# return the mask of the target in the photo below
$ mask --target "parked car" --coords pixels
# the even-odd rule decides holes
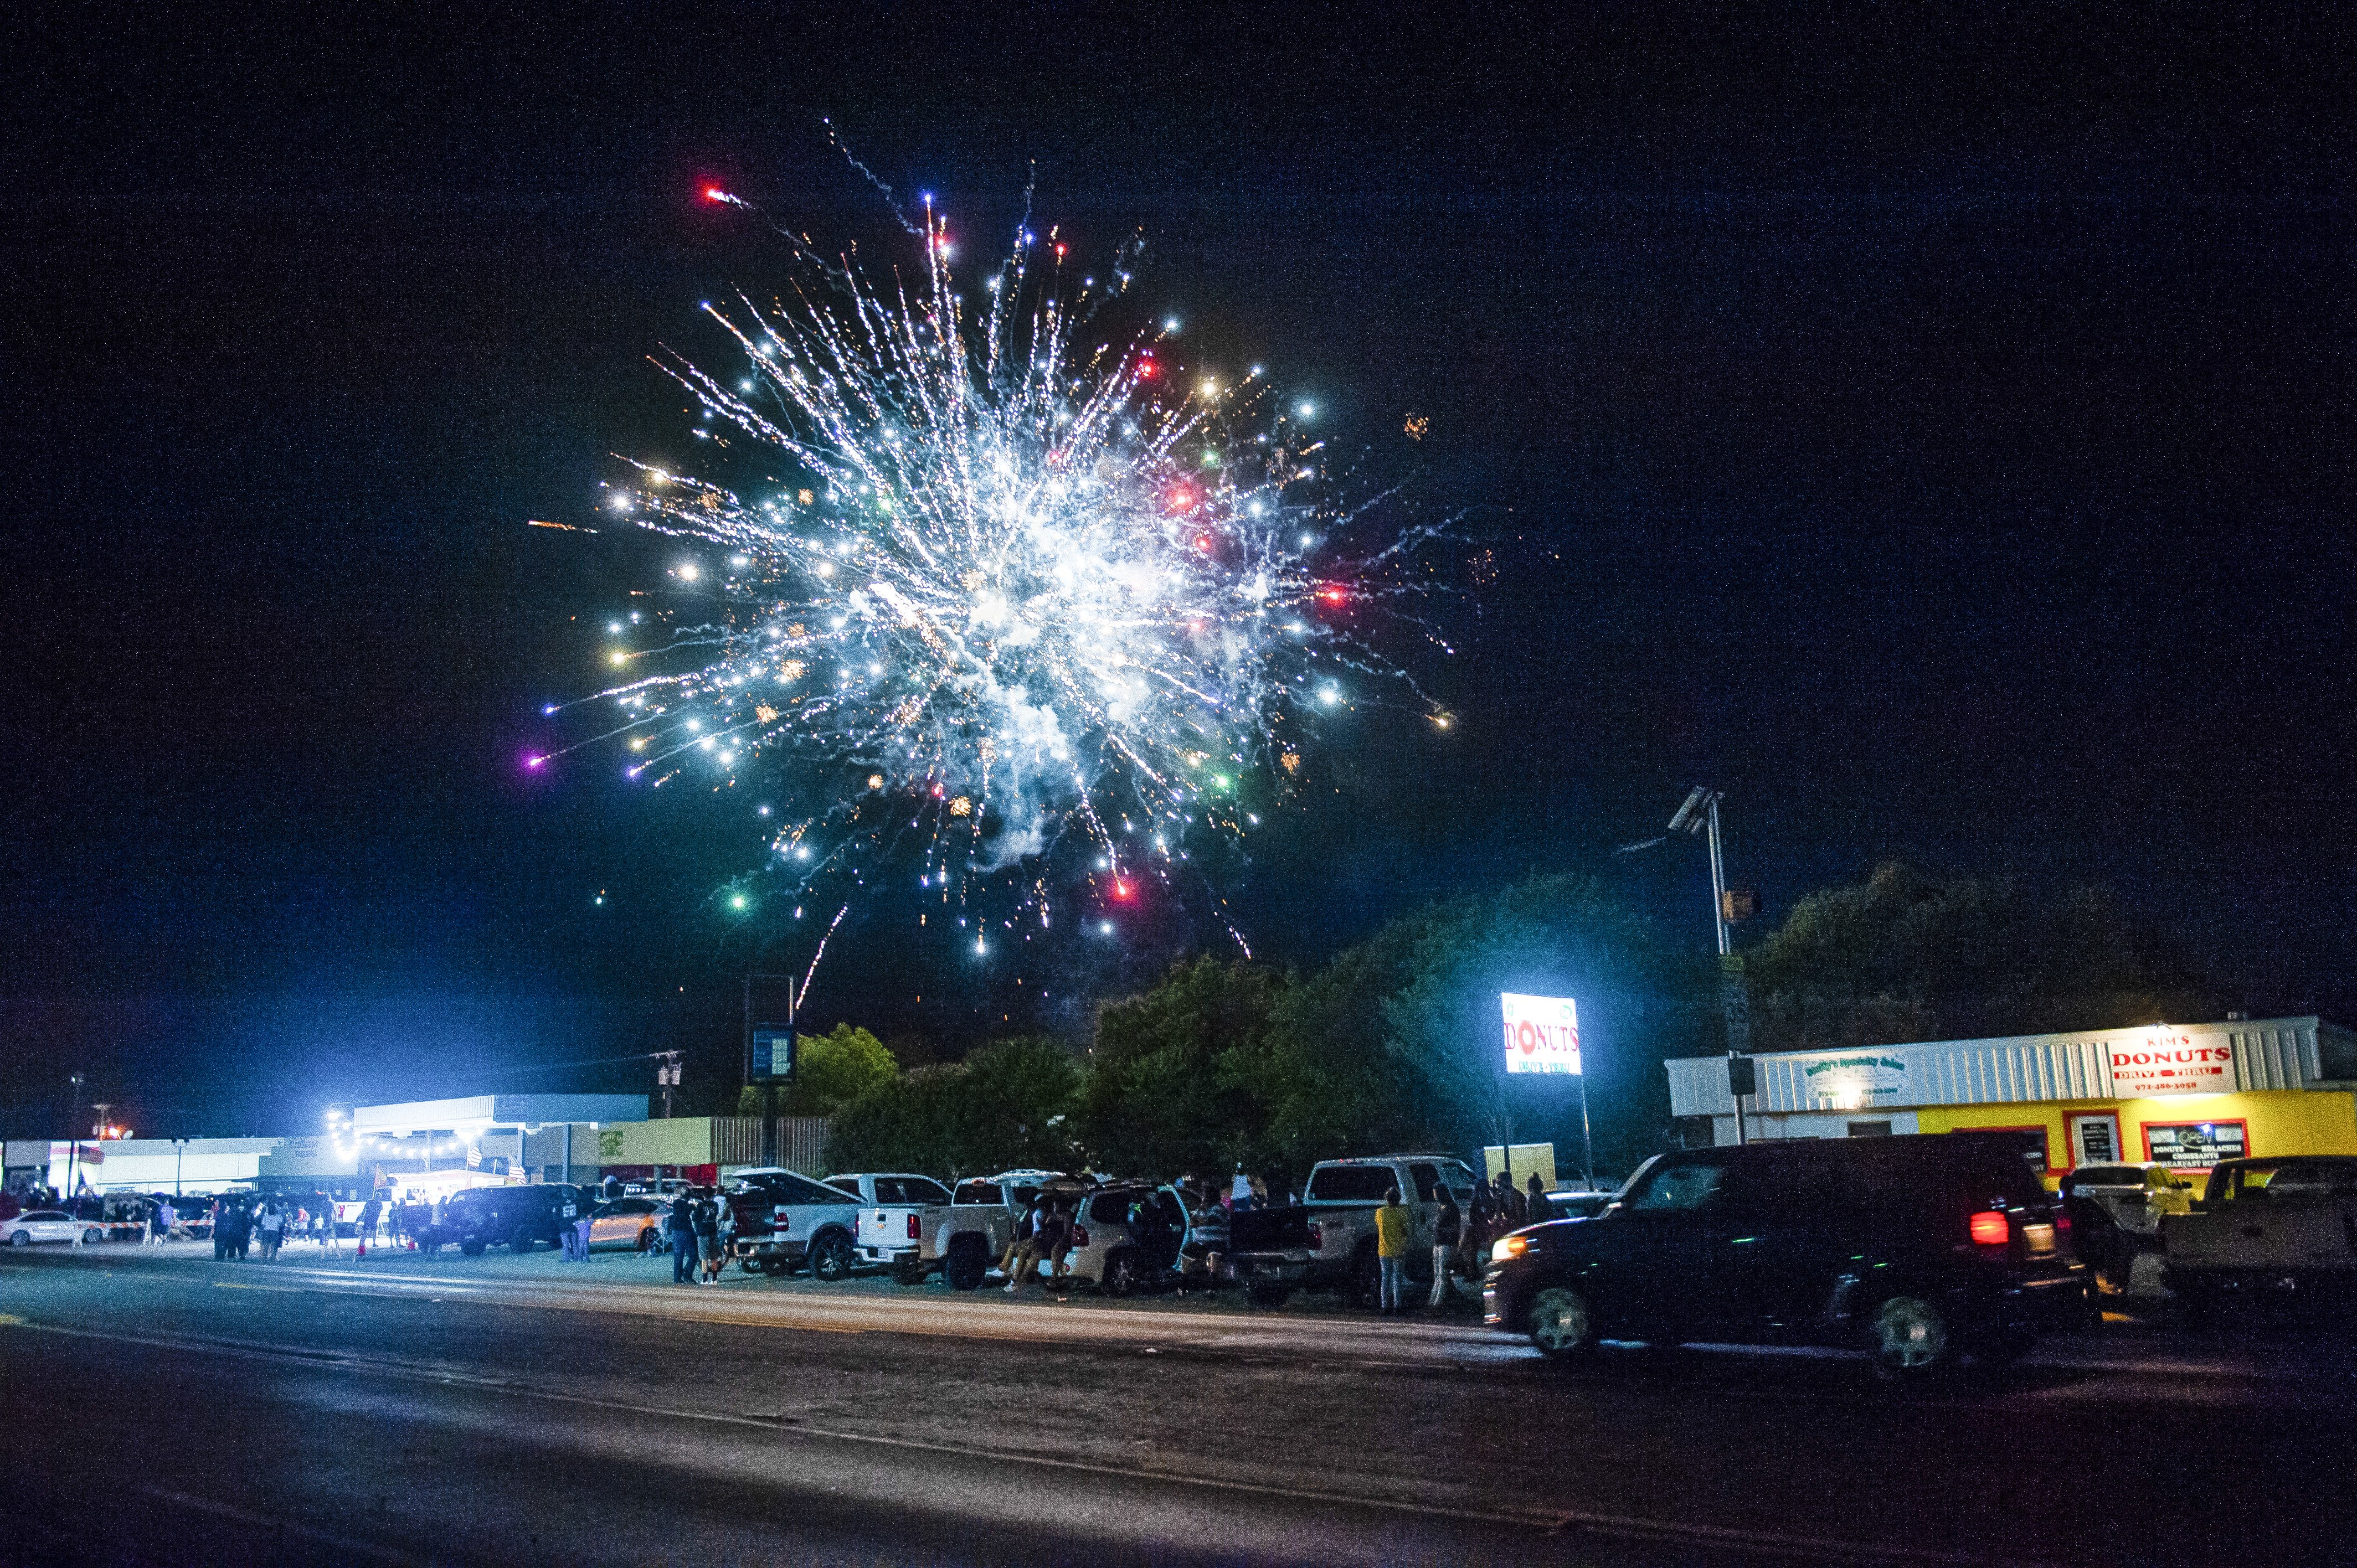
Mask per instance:
[[[104,1228],[97,1221],[79,1219],[58,1208],[28,1211],[0,1225],[0,1242],[20,1249],[42,1242],[72,1242],[78,1239],[92,1245],[104,1239]]]
[[[753,1167],[734,1172],[724,1195],[734,1221],[731,1252],[745,1272],[777,1275],[807,1266],[815,1279],[831,1282],[847,1278],[856,1264],[855,1232],[859,1208],[858,1196],[778,1167]]]
[[[931,1196],[939,1187],[928,1178],[898,1176],[837,1176],[828,1180],[857,1192],[862,1180],[879,1201],[859,1210],[857,1238],[860,1255],[867,1262],[888,1264],[903,1283],[917,1283],[937,1270],[955,1290],[977,1289],[1010,1244],[1016,1221],[1043,1188],[1068,1180],[1060,1172],[1019,1170],[955,1182],[944,1205]],[[896,1205],[880,1202],[886,1191],[898,1191],[905,1200]],[[915,1188],[903,1185],[912,1180],[925,1185]]]
[[[591,1250],[626,1248],[643,1252],[658,1251],[664,1245],[663,1235],[672,1206],[670,1200],[649,1197],[624,1197],[600,1203],[593,1209],[590,1240]]]
[[[2297,1298],[2327,1294],[2357,1296],[2357,1158],[2328,1156],[2226,1160],[2212,1169],[2202,1201],[2195,1212],[2166,1215],[2160,1222],[2164,1285],[2198,1310],[2229,1297],[2270,1294]]]
[[[1553,1213],[1543,1218],[1560,1219],[1582,1219],[1594,1217],[1609,1205],[1615,1196],[1612,1190],[1558,1189],[1546,1192],[1545,1197]]]
[[[824,1183],[857,1198],[861,1208],[855,1223],[855,1248],[861,1263],[889,1266],[902,1283],[919,1283],[943,1260],[937,1250],[929,1262],[925,1250],[939,1235],[952,1210],[951,1190],[934,1178],[911,1173],[845,1173],[828,1176]]]
[[[2192,1194],[2190,1184],[2158,1163],[2082,1165],[2061,1177],[2061,1192],[2074,1224],[2073,1239],[2078,1255],[2108,1279],[2125,1282],[2137,1252],[2158,1247],[2161,1216],[2190,1212]]]
[[[1484,1281],[1484,1316],[1492,1326],[1526,1335],[1551,1358],[1589,1351],[1602,1339],[1858,1345],[1888,1376],[1917,1376],[1969,1356],[1998,1361],[2026,1348],[2041,1329],[2084,1320],[2086,1272],[2069,1249],[2069,1223],[2059,1204],[2006,1141],[1962,1133],[1867,1140],[1792,1140],[1654,1156],[1600,1216],[1531,1226],[1497,1240]]]
[[[590,1189],[567,1184],[530,1184],[467,1188],[451,1195],[442,1220],[443,1234],[468,1256],[480,1255],[490,1245],[503,1244],[521,1256],[543,1242],[562,1246],[562,1230],[576,1222],[580,1208],[590,1201]]]
[[[1304,1188],[1303,1204],[1317,1225],[1318,1252],[1308,1283],[1340,1286],[1356,1305],[1373,1308],[1381,1297],[1373,1216],[1387,1190],[1396,1187],[1415,1216],[1415,1239],[1408,1262],[1411,1276],[1430,1281],[1432,1225],[1438,1212],[1437,1189],[1447,1187],[1461,1211],[1469,1210],[1476,1178],[1469,1166],[1452,1155],[1431,1154],[1406,1154],[1320,1162],[1313,1167]]]

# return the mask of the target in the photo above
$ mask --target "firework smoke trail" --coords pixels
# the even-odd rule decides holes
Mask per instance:
[[[1071,285],[1064,242],[1023,227],[972,307],[952,276],[950,229],[926,196],[916,234],[924,261],[916,285],[793,245],[793,290],[770,306],[705,307],[747,357],[732,382],[676,357],[662,366],[702,403],[705,440],[762,482],[743,488],[644,466],[606,499],[609,513],[725,551],[726,571],[697,561],[674,567],[683,593],[711,596],[709,618],[675,618],[660,647],[612,650],[613,664],[649,671],[608,691],[636,779],[728,780],[759,767],[786,776],[794,801],[772,843],[773,868],[801,886],[895,862],[915,871],[923,900],[972,934],[1030,913],[1046,925],[1076,881],[1105,909],[1188,869],[1205,833],[1239,839],[1299,770],[1299,746],[1319,719],[1371,704],[1411,707],[1445,729],[1448,716],[1352,636],[1351,626],[1385,616],[1415,627],[1410,557],[1437,528],[1393,536],[1356,558],[1344,546],[1372,507],[1337,504],[1328,458],[1297,411],[1278,411],[1258,368],[1235,381],[1178,374],[1170,321],[1118,343],[1093,341],[1094,313],[1128,291],[1138,245],[1125,245],[1104,274]],[[707,199],[751,209],[716,187]]]

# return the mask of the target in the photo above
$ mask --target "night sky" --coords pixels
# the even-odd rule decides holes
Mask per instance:
[[[1702,950],[1710,928],[1698,847],[1619,857],[1700,780],[1727,789],[1730,872],[1776,920],[1798,896],[1896,854],[1943,871],[2106,882],[2254,1010],[2357,1018],[2352,884],[2350,45],[2342,8],[1960,9],[1907,37],[1863,9],[1493,8],[1473,25],[1353,6],[1092,12],[807,6],[583,8],[538,25],[512,7],[307,9],[304,22],[38,6],[17,21],[5,122],[7,662],[17,719],[0,761],[0,1084],[12,1134],[60,1130],[70,1069],[152,1133],[313,1125],[323,1101],[525,1089],[639,1087],[642,1069],[527,1069],[673,1046],[689,1047],[689,1105],[734,1090],[741,976],[807,961],[807,933],[726,917],[712,894],[759,854],[739,805],[650,797],[599,763],[527,779],[516,758],[549,739],[540,707],[599,686],[597,628],[660,569],[648,540],[528,529],[529,518],[586,523],[614,453],[683,461],[694,417],[645,357],[665,344],[726,364],[698,300],[780,282],[783,255],[756,223],[694,199],[716,180],[825,241],[889,239],[878,197],[826,143],[824,119],[889,183],[931,190],[970,232],[1006,232],[1036,166],[1038,212],[1086,249],[1146,231],[1143,298],[1188,317],[1191,352],[1255,360],[1331,412],[1333,435],[1494,555],[1498,576],[1446,612],[1455,659],[1397,650],[1462,719],[1449,736],[1372,718],[1263,838],[1229,894],[1261,957],[1309,963],[1418,903],[1545,867],[1597,870]],[[1028,1023],[1075,1030],[1092,996],[1148,977],[1171,945],[1039,953],[986,972],[918,946],[881,900],[847,919],[804,1022],[923,1030],[952,1049]]]

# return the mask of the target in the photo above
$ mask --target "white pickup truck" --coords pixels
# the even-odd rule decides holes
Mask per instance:
[[[1415,1216],[1415,1238],[1409,1260],[1410,1275],[1429,1282],[1433,1222],[1439,1211],[1437,1190],[1445,1187],[1453,1196],[1461,1214],[1469,1212],[1476,1178],[1469,1167],[1455,1156],[1437,1154],[1404,1154],[1320,1162],[1311,1169],[1302,1201],[1315,1221],[1319,1248],[1308,1283],[1339,1285],[1354,1304],[1371,1307],[1380,1304],[1380,1279],[1373,1214],[1388,1190],[1396,1187]]]
[[[2159,1218],[2164,1284],[2198,1313],[2227,1298],[2312,1297],[2346,1301],[2357,1295],[2357,1157],[2311,1155],[2228,1160],[2213,1167],[2201,1205],[2191,1214],[2165,1214]]]
[[[858,1200],[856,1195],[778,1167],[755,1167],[734,1172],[726,1195],[733,1215],[731,1251],[746,1272],[779,1275],[807,1265],[814,1279],[831,1283],[849,1277],[855,1260],[853,1240]]]
[[[974,1290],[1010,1244],[1015,1222],[1045,1184],[1058,1180],[1061,1173],[1020,1169],[958,1182],[951,1192],[926,1177],[835,1177],[833,1182],[868,1181],[875,1198],[863,1206],[858,1218],[857,1251],[863,1262],[889,1266],[902,1283],[916,1283],[939,1269],[954,1290]],[[899,1202],[887,1195],[899,1193]]]

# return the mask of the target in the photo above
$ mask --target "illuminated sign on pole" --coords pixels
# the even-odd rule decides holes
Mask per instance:
[[[1512,1074],[1528,1073],[1580,1075],[1582,1071],[1576,1007],[1573,999],[1501,993],[1506,1071]]]

